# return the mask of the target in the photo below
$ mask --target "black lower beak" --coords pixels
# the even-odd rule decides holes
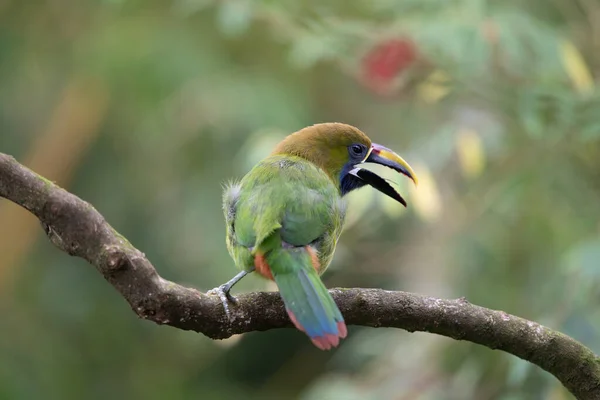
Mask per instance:
[[[407,204],[403,197],[390,185],[387,181],[376,174],[368,170],[360,168],[356,168],[349,172],[352,175],[360,179],[360,180],[399,202],[407,208]]]

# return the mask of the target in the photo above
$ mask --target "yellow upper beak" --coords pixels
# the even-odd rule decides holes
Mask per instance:
[[[363,162],[371,162],[386,166],[395,170],[407,176],[413,181],[415,185],[418,185],[418,178],[410,165],[400,156],[391,150],[383,146],[373,143],[369,153]]]

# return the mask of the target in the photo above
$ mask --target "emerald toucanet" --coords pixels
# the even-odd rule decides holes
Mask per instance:
[[[346,209],[344,195],[367,184],[407,206],[406,202],[397,191],[378,175],[360,166],[364,163],[376,163],[393,169],[407,176],[417,184],[417,178],[411,167],[398,155],[385,147],[374,143],[359,129],[342,123],[326,123],[310,126],[288,136],[276,146],[271,155],[261,161],[240,181],[227,186],[223,195],[226,226],[226,241],[229,252],[241,272],[228,282],[213,290],[218,293],[229,316],[228,301],[236,302],[229,292],[233,285],[250,272],[256,271],[262,276],[276,282],[290,319],[297,328],[306,333],[317,347],[324,350],[337,346],[340,339],[346,336],[347,330],[343,317],[331,296],[319,277],[331,262],[337,242],[342,230]]]

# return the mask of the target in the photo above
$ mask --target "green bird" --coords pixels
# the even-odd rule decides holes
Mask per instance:
[[[247,274],[255,271],[266,279],[274,280],[278,287],[290,319],[297,328],[305,333],[319,349],[327,350],[338,345],[340,338],[346,337],[347,331],[343,316],[320,278],[331,262],[337,242],[342,231],[346,210],[345,194],[368,184],[406,206],[406,202],[398,192],[377,174],[360,167],[364,163],[376,163],[393,169],[407,176],[417,185],[417,177],[408,163],[390,149],[374,143],[358,128],[343,123],[325,123],[307,127],[288,136],[276,146],[272,153],[249,171],[241,181],[229,184],[224,190],[223,203],[226,225],[226,242],[229,253],[241,272],[228,282],[213,290],[219,295],[229,317],[228,301],[236,302],[229,292],[234,285]]]

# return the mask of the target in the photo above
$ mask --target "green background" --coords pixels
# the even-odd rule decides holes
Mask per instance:
[[[325,281],[329,287],[381,287],[441,297],[465,297],[472,303],[522,316],[566,333],[598,352],[600,256],[600,97],[594,81],[600,70],[600,2],[589,0],[380,0],[376,1],[124,0],[0,1],[0,149],[94,205],[114,227],[145,253],[165,278],[206,291],[228,280],[236,271],[225,247],[220,191],[226,181],[240,177],[283,136],[315,122],[338,121],[357,125],[375,141],[396,150],[414,167],[422,182],[416,190],[395,174],[388,174],[410,203],[407,211],[370,189],[351,194],[350,218]],[[349,338],[334,352],[320,352],[300,333],[291,329],[254,333],[220,341],[139,320],[112,287],[90,266],[53,248],[33,217],[3,199],[0,205],[0,399],[395,399],[571,399],[552,376],[515,357],[479,346],[423,333],[410,334],[401,330],[350,327]],[[269,283],[250,276],[235,291],[273,290]]]

